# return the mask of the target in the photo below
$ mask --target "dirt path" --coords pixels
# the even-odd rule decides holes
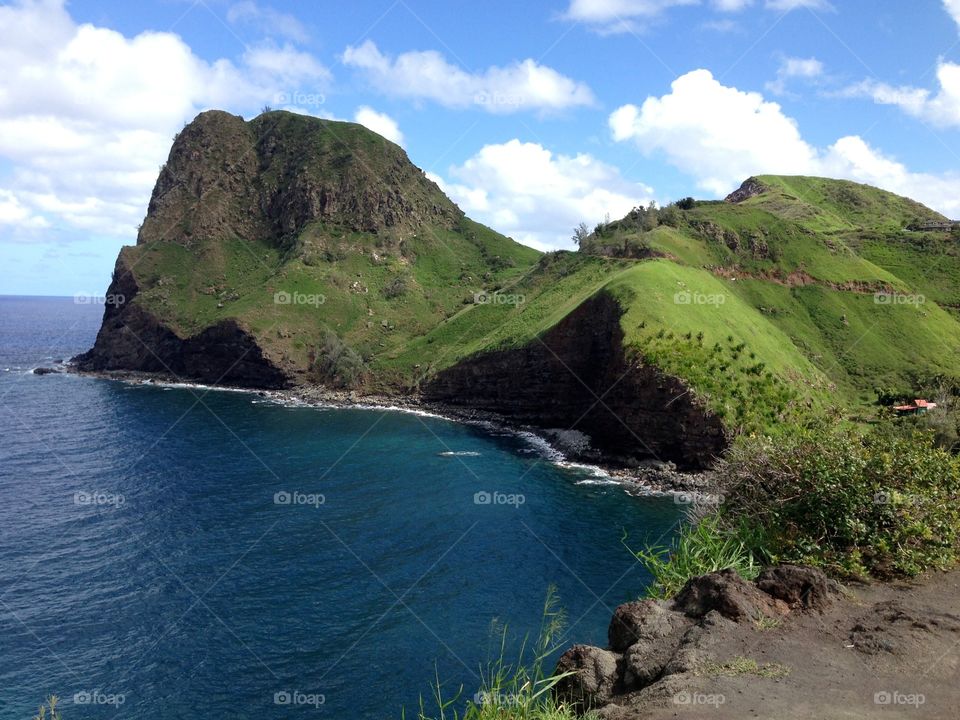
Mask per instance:
[[[824,612],[793,612],[779,620],[734,622],[721,618],[693,642],[701,668],[695,672],[672,675],[635,694],[616,700],[617,705],[604,708],[602,716],[611,720],[659,720],[667,718],[708,718],[712,720],[741,720],[746,717],[785,720],[843,720],[885,718],[960,720],[960,571],[929,576],[916,585],[847,585],[847,595],[836,600]]]

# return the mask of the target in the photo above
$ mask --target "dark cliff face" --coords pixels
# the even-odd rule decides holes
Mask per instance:
[[[93,349],[72,359],[78,369],[87,371],[130,370],[165,374],[206,383],[258,388],[283,388],[291,382],[286,374],[265,356],[253,337],[234,320],[222,321],[193,336],[182,338],[133,301],[139,289],[122,251],[115,266],[113,280],[108,291],[103,320]]]
[[[593,445],[608,459],[619,459],[625,463],[646,459],[670,460],[685,470],[709,467],[728,443],[721,421],[695,401],[686,386],[677,379],[628,358],[623,347],[619,304],[606,293],[587,301],[545,335],[522,348],[481,354],[465,360],[440,373],[423,388],[426,399],[496,412],[539,427],[579,430],[591,437]]]

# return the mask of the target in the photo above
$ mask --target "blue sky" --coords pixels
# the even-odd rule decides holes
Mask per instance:
[[[949,215],[960,215],[960,0],[893,1],[761,0],[554,0],[471,3],[416,0],[368,0],[356,3],[250,0],[166,0],[161,2],[21,0],[0,7],[0,294],[103,293],[119,247],[134,242],[159,165],[165,160],[173,134],[199,111],[215,106],[252,118],[265,105],[362,123],[398,142],[471,216],[541,249],[568,246],[573,225],[622,215],[633,205],[687,196],[721,197],[751,174],[775,172],[846,177],[910,195]]]

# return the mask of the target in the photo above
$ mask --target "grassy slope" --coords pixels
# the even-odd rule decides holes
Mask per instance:
[[[769,191],[740,204],[702,203],[684,214],[677,227],[661,226],[644,234],[626,220],[614,223],[606,241],[615,246],[641,240],[668,257],[641,262],[564,254],[542,258],[539,268],[510,291],[525,296],[520,306],[471,306],[386,361],[398,367],[429,356],[435,369],[482,349],[520,346],[543,332],[595,292],[612,292],[627,308],[621,324],[632,351],[688,380],[709,403],[736,425],[765,424],[797,402],[817,405],[832,401],[859,407],[873,402],[875,386],[894,387],[908,393],[925,379],[939,374],[958,375],[953,359],[960,346],[960,323],[935,302],[957,303],[960,298],[960,262],[947,235],[904,232],[904,226],[917,219],[941,217],[914,202],[864,185],[813,178],[761,178]],[[923,304],[878,304],[873,293],[880,288],[902,294],[926,293]],[[674,301],[680,291],[724,300],[682,304]],[[726,243],[727,232],[737,235],[736,250]],[[791,274],[800,272],[803,281],[791,282]],[[737,273],[717,273],[718,266]]]
[[[903,231],[910,222],[941,217],[915,202],[862,185],[814,178],[760,177],[766,192],[738,204],[706,202],[680,214],[679,222],[643,233],[628,217],[604,229],[602,243],[645,243],[666,257],[641,261],[562,253],[543,256],[467,219],[453,230],[431,227],[404,239],[402,250],[394,238],[313,223],[283,245],[220,238],[189,250],[171,243],[153,243],[126,250],[149,288],[142,299],[186,335],[223,318],[238,317],[266,340],[274,354],[302,363],[326,327],[335,331],[367,358],[378,386],[404,386],[479,351],[528,344],[597,292],[611,292],[625,307],[622,325],[630,351],[687,380],[710,405],[737,426],[761,425],[782,415],[791,404],[869,404],[878,385],[909,390],[935,374],[957,375],[952,359],[960,344],[960,322],[937,304],[960,305],[960,254],[949,235]],[[882,288],[904,294],[924,293],[924,304],[877,304],[872,292]],[[272,296],[278,291],[324,296],[323,305],[275,305]],[[519,302],[473,304],[474,292],[498,289]],[[392,297],[387,289],[401,277],[407,290]],[[677,303],[677,292],[714,300]]]

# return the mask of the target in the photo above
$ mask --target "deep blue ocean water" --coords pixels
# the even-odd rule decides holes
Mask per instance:
[[[494,623],[506,624],[512,642],[537,631],[547,587],[554,584],[569,618],[568,641],[603,644],[612,608],[640,593],[648,579],[620,542],[625,529],[633,546],[669,534],[679,513],[670,499],[634,497],[615,484],[596,484],[588,471],[551,464],[529,441],[512,435],[401,412],[285,407],[248,393],[137,385],[73,376],[35,376],[27,371],[91,347],[103,309],[64,298],[0,298],[0,718],[28,718],[46,694],[60,695],[65,720],[96,718],[170,719],[209,716],[236,718],[397,718],[430,691],[436,672],[450,691],[477,692],[479,667],[498,653]]]

